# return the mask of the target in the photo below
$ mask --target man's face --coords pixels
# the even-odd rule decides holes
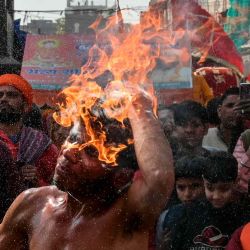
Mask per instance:
[[[205,178],[204,180],[204,184],[206,197],[209,202],[211,203],[214,208],[222,208],[232,201],[233,196],[233,192],[235,184],[234,182],[229,182],[223,183],[225,182],[212,183],[208,182]]]
[[[178,141],[185,147],[192,149],[193,148],[199,147],[203,146],[202,145],[203,136],[207,134],[208,126],[207,124],[203,124],[199,118],[193,118],[189,121],[183,122],[183,124],[176,124],[175,129],[175,137],[176,135]]]
[[[176,181],[176,189],[177,195],[179,199],[182,203],[188,203],[197,199],[203,196],[204,196],[204,189],[203,180],[198,178],[178,178]]]
[[[60,188],[66,191],[74,191],[79,189],[83,184],[87,185],[92,184],[109,176],[110,171],[103,167],[103,162],[99,161],[96,155],[90,155],[86,149],[79,150],[78,148],[74,148],[74,142],[80,143],[84,143],[85,139],[84,140],[85,135],[83,135],[84,131],[83,132],[80,139],[72,139],[70,135],[62,147],[62,149],[58,159],[57,164],[55,171],[54,180]],[[70,147],[66,147],[68,143],[72,143]]]
[[[231,129],[236,127],[241,123],[242,119],[242,118],[238,113],[233,110],[234,105],[239,101],[239,96],[237,95],[230,95],[226,97],[227,98],[223,101],[222,105],[219,106],[217,111],[218,113],[218,115],[221,121],[221,123],[224,128]]]
[[[11,86],[0,86],[0,122],[5,123],[14,123],[20,120],[21,117],[26,110],[27,106],[27,105],[20,91],[18,91],[15,87]]]

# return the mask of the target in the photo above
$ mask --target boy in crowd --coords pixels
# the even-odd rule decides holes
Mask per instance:
[[[176,179],[175,184],[175,188],[178,200],[182,203],[188,203],[193,201],[199,198],[204,195],[204,189],[202,175],[203,170],[206,166],[206,158],[202,157],[195,156],[189,155],[190,156],[185,156],[178,160],[177,161],[175,165],[175,177]]]
[[[201,104],[194,101],[185,101],[175,106],[174,113],[175,128],[174,132],[175,138],[177,142],[177,147],[172,147],[172,149],[175,160],[179,158],[184,155],[190,154],[194,154],[202,156],[207,156],[210,152],[202,146],[203,137],[207,134],[208,128],[208,118],[206,110]]]
[[[249,221],[249,206],[246,206],[234,200],[234,189],[237,176],[237,162],[233,156],[225,152],[215,152],[207,158],[207,165],[203,172],[203,176],[206,198],[192,203],[193,204],[182,204],[170,208],[166,214],[162,225],[164,232],[158,245],[158,249],[167,249],[180,250],[184,249],[195,250],[203,249],[210,250],[221,250],[225,248],[234,230]]]
[[[206,157],[201,157],[190,155],[188,155],[183,157],[176,161],[175,166],[175,189],[169,202],[168,203],[168,208],[169,208],[180,203],[186,204],[196,200],[204,196],[205,195],[203,182],[202,175],[203,170],[206,166]],[[166,214],[169,210],[165,210],[161,215],[158,221],[157,230],[157,241],[159,241],[163,233],[163,227],[162,229],[164,219]]]

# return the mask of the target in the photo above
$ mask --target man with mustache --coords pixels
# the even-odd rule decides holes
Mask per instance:
[[[32,103],[32,87],[25,79],[18,75],[11,74],[0,75],[0,140],[6,144],[11,152],[14,161],[18,166],[20,174],[26,188],[49,185],[52,180],[58,152],[56,146],[52,144],[51,140],[42,132],[26,126],[24,124],[23,119],[26,113],[31,109]]]
[[[149,236],[159,215],[172,191],[174,182],[174,175],[171,150],[158,121],[153,114],[151,101],[143,96],[137,96],[131,105],[128,116],[133,133],[135,153],[139,169],[132,172],[130,167],[112,167],[99,160],[96,155],[85,149],[80,150],[74,147],[67,147],[63,148],[59,157],[54,177],[55,186],[32,189],[24,192],[17,198],[8,211],[0,227],[0,249],[31,249],[35,250],[42,249],[52,250],[56,249],[93,250],[127,250],[148,249]],[[80,125],[77,130],[74,126],[65,144],[85,143],[87,137],[85,127]]]
[[[233,153],[237,141],[244,129],[243,117],[240,113],[235,111],[235,107],[238,103],[240,99],[239,92],[239,87],[234,87],[226,90],[222,96],[221,95],[220,103],[217,109],[218,116],[220,120],[220,124],[214,128],[209,128],[207,135],[204,137],[202,145],[206,147],[212,147],[217,148],[220,150],[229,152]]]

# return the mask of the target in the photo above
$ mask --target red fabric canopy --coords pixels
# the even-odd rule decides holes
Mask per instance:
[[[191,38],[192,48],[193,52],[201,56],[201,61],[206,59],[207,57],[212,59],[228,67],[230,67],[242,74],[244,69],[243,61],[241,56],[237,50],[233,42],[224,30],[208,12],[204,9],[194,0],[171,0],[172,5],[173,27],[174,30],[183,29],[188,29]],[[159,9],[159,13],[164,8],[170,8],[169,1],[164,1],[160,0],[151,7]]]

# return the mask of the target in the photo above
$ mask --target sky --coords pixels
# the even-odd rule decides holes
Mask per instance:
[[[15,0],[15,10],[64,10],[67,4],[67,0]],[[17,13],[14,18],[21,18],[23,23],[23,21],[27,22],[31,19],[38,19],[42,18],[47,19],[55,19],[60,18],[60,14],[58,13],[51,13],[47,14],[43,13],[27,13],[23,12],[21,13]],[[148,6],[149,0],[120,0],[120,7],[122,8],[131,7],[144,6],[144,7]],[[105,5],[105,0],[92,0],[94,1],[94,5]],[[108,5],[109,7],[113,5],[114,5],[115,1],[113,0],[108,0]],[[136,14],[132,14],[127,18],[132,20],[136,18]],[[73,4],[74,2],[76,5],[78,1],[83,4],[86,0],[74,0]],[[91,0],[89,0],[90,4]]]
[[[66,6],[67,0],[15,0],[15,9],[36,10],[41,10],[56,9],[64,9]],[[147,6],[149,1],[147,0],[120,0],[120,5],[123,6]],[[93,0],[95,5],[96,5],[100,4],[105,5],[105,0]],[[113,5],[115,1],[113,0],[108,0],[108,5],[111,6]],[[77,0],[79,1],[74,1],[74,3],[80,2],[84,4],[85,0]]]

